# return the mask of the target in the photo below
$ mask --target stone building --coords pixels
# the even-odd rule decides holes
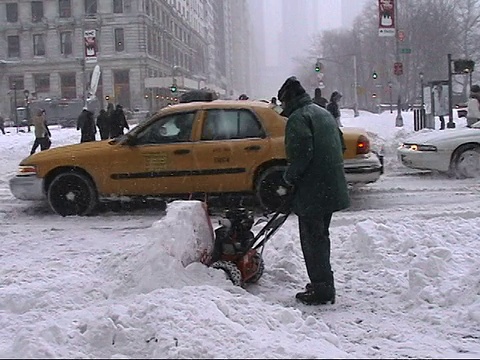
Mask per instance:
[[[210,33],[215,26],[205,21],[213,21],[214,13],[205,18],[205,11],[213,11],[212,0],[60,0],[27,1],[0,0],[0,113],[10,115],[15,107],[13,99],[16,92],[17,106],[24,106],[23,90],[28,90],[30,99],[62,98],[70,99],[87,97],[93,68],[98,64],[101,72],[96,95],[106,105],[106,99],[132,109],[155,110],[163,106],[178,95],[170,91],[171,84],[178,81],[178,89],[208,87],[220,92],[226,92],[228,79],[219,79],[209,72],[215,67],[215,40]],[[158,84],[147,79],[165,79]]]

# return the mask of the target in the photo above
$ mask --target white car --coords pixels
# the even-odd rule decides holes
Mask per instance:
[[[447,173],[458,178],[469,178],[480,177],[480,122],[476,122],[471,128],[455,129],[447,129],[440,131],[431,131],[419,133],[407,138],[397,150],[398,159],[406,166],[414,169],[431,170]]]

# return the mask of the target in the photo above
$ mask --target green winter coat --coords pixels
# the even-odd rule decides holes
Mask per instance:
[[[294,186],[293,211],[300,216],[315,216],[325,211],[332,212],[338,211],[349,207],[350,201],[344,171],[341,133],[332,115],[326,110],[314,104],[308,94],[303,94],[292,100],[284,111],[284,115],[288,117],[285,135],[285,145],[287,158],[289,165],[285,173],[285,181]]]

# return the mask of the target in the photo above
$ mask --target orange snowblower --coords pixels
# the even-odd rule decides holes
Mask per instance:
[[[227,210],[223,219],[220,220],[220,227],[215,230],[215,242],[210,264],[211,267],[223,270],[234,285],[243,286],[249,283],[255,283],[262,277],[264,270],[264,262],[262,257],[265,244],[268,240],[283,224],[289,216],[289,212],[286,213],[279,210],[269,219],[261,230],[255,236],[251,230],[254,222],[252,213],[243,207]]]

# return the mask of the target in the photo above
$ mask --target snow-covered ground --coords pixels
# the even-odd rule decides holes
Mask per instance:
[[[19,161],[28,154],[33,141],[33,133],[16,133],[15,128],[0,138],[1,163],[0,192],[0,358],[480,358],[480,187],[477,179],[453,180],[441,175],[409,170],[397,162],[395,150],[401,140],[413,131],[413,113],[403,113],[404,127],[395,127],[395,113],[372,114],[365,112],[355,119],[350,111],[343,111],[341,120],[345,126],[361,126],[369,131],[376,146],[384,145],[386,172],[377,183],[351,190],[352,205],[350,209],[334,214],[331,230],[332,264],[336,279],[337,301],[335,305],[308,307],[295,302],[295,293],[303,288],[307,279],[299,242],[296,216],[292,216],[267,244],[264,255],[266,270],[259,282],[244,289],[232,285],[220,270],[214,270],[194,261],[199,255],[175,244],[190,244],[199,231],[192,226],[185,202],[169,205],[166,213],[156,209],[135,209],[131,211],[105,212],[95,216],[62,218],[52,213],[46,205],[17,201],[9,191],[8,180],[15,172]],[[80,136],[76,130],[52,128],[53,147],[78,142]],[[465,127],[464,119],[459,119],[456,127]],[[218,217],[212,217],[213,225],[218,227]]]

